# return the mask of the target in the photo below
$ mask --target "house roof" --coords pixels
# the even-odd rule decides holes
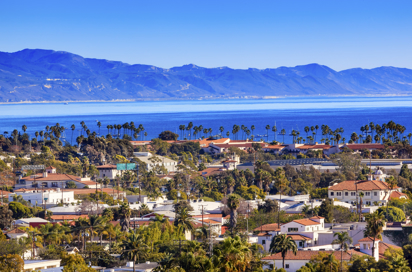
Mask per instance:
[[[260,227],[255,228],[254,231],[280,231],[280,229],[277,223],[270,223],[272,224],[267,224],[263,225]]]
[[[290,235],[287,235],[287,236],[292,238],[292,240],[297,241],[308,240],[312,240],[311,238],[298,234],[294,234]]]
[[[360,252],[354,251],[343,252],[339,251],[316,251],[302,250],[297,252],[295,256],[292,251],[288,251],[286,255],[285,260],[309,260],[320,253],[332,254],[334,255],[336,259],[340,260],[341,258],[341,252],[343,260],[348,261],[350,260],[352,255],[351,253],[359,255],[364,255],[366,254]],[[262,258],[262,260],[281,260],[283,259],[281,253],[278,253]]]
[[[374,238],[372,237],[367,237],[363,238],[357,241],[360,242],[373,242]],[[377,238],[374,240],[378,241],[381,240]]]
[[[81,178],[77,176],[67,174],[49,173],[48,172],[47,177],[43,177],[43,174],[40,174],[36,175],[36,179],[35,180],[40,182],[41,181],[71,181],[71,180],[80,182]],[[33,176],[30,176],[22,178],[22,180],[29,181],[34,181],[34,177]]]
[[[364,191],[381,190],[385,190],[390,189],[387,183],[383,181],[378,180],[368,181],[361,181],[347,180],[349,181],[344,181],[328,188],[328,190],[337,191],[344,191],[342,190],[354,191],[359,190]],[[395,189],[399,187],[395,186],[394,189]]]
[[[91,181],[76,181],[79,183],[86,185],[95,185],[99,184],[95,182],[90,180]]]
[[[272,236],[272,235],[266,232],[261,232],[256,235],[258,236]]]
[[[62,191],[73,191],[74,195],[81,195],[85,194],[96,193],[96,189],[92,188],[90,189],[62,189]],[[125,192],[110,188],[98,188],[97,191],[100,192],[102,191],[110,195],[125,194]]]
[[[367,143],[365,144],[347,144],[343,147],[346,147],[352,150],[372,149],[384,149],[384,145],[382,144],[375,144],[371,143],[367,144]]]
[[[308,219],[325,219],[325,218],[317,215],[315,216],[314,216]]]
[[[98,169],[117,169],[117,166],[116,165],[106,164],[107,165],[102,165],[95,167]]]
[[[12,192],[1,190],[0,191],[0,198],[2,194],[3,196],[4,197],[8,198],[8,195]]]
[[[394,191],[390,194],[389,199],[389,200],[396,199],[403,197],[407,199],[408,199],[408,196],[406,194],[396,191]]]
[[[218,173],[222,171],[220,168],[207,168],[201,171],[199,171],[199,174],[204,177],[207,177]]]
[[[220,224],[218,225],[223,224],[219,222],[214,220],[208,219],[202,219],[204,220],[199,219],[199,221],[209,224]]]
[[[209,144],[213,143],[214,144],[218,144],[227,143],[231,141],[230,138],[222,138],[220,139],[203,139],[199,141],[200,146],[203,147],[209,147]]]
[[[299,224],[307,226],[314,225],[319,225],[320,223],[316,221],[309,219],[296,219],[298,220],[294,220],[291,222],[295,222]]]
[[[385,252],[388,248],[397,249],[401,249],[401,247],[394,245],[390,244],[380,241],[379,244],[379,258],[385,258],[384,254]]]
[[[25,234],[26,232],[20,229],[16,228],[14,228],[14,229],[7,232],[6,234]]]
[[[312,145],[306,144],[301,146],[296,146],[295,149],[307,150],[312,149],[325,149],[327,150],[333,147],[329,145],[320,144],[316,145]]]
[[[269,145],[261,147],[264,149],[269,149],[280,150],[285,148],[285,146],[281,145]]]
[[[89,218],[89,216],[87,215],[52,215],[51,218],[53,220],[75,220],[79,218]]]

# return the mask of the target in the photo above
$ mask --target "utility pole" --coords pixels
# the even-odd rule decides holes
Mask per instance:
[[[247,238],[248,236],[247,240],[249,243],[249,232],[248,223],[249,213],[250,207],[250,203],[248,202],[247,217]]]
[[[212,257],[213,253],[213,243],[212,236],[211,227],[211,223],[209,223],[209,228],[210,244],[210,257]]]
[[[34,243],[35,239],[34,234],[36,232],[32,231],[31,234],[32,232],[32,259],[34,259]]]
[[[203,217],[204,213],[204,206],[206,205],[200,205],[202,208],[202,229],[204,226],[204,215]]]

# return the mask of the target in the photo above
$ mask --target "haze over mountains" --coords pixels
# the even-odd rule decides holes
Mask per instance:
[[[27,49],[13,53],[0,52],[0,102],[41,101],[111,100],[126,99],[136,100],[153,99],[188,99],[211,98],[294,96],[332,95],[412,95],[412,69],[389,67],[382,67],[371,69],[354,68],[338,72],[328,67],[317,64],[311,64],[292,67],[281,67],[273,69],[232,69],[227,67],[211,68],[203,68],[192,64],[168,69],[138,64],[132,65],[121,62],[86,58],[71,53],[59,51],[35,49]]]

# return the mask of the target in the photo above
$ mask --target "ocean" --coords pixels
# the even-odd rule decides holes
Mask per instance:
[[[233,125],[246,126],[250,131],[253,124],[256,128],[253,134],[262,136],[270,141],[274,140],[283,141],[283,137],[279,134],[283,127],[286,131],[285,142],[291,142],[293,137],[289,136],[292,129],[300,131],[300,136],[306,138],[304,126],[327,125],[332,129],[343,128],[342,136],[348,140],[352,132],[360,133],[360,127],[370,123],[380,124],[393,121],[406,127],[405,135],[412,131],[412,97],[395,97],[296,97],[273,99],[196,100],[178,101],[118,102],[51,103],[37,104],[0,104],[0,134],[7,130],[10,134],[13,129],[21,131],[23,125],[27,125],[27,133],[33,137],[35,132],[44,130],[47,125],[51,126],[57,123],[67,128],[66,133],[66,139],[70,141],[72,131],[69,126],[75,125],[74,137],[79,136],[81,127],[80,122],[84,121],[90,130],[99,132],[97,125],[98,120],[102,123],[100,134],[107,134],[107,125],[122,124],[133,121],[136,127],[140,124],[144,126],[147,137],[142,136],[138,140],[156,138],[162,130],[170,130],[180,135],[179,125],[187,125],[191,121],[195,127],[201,125],[205,128],[212,128],[212,135],[219,134],[219,127],[224,126],[224,136],[227,131],[231,132]],[[266,124],[274,127],[275,123],[278,129],[277,135],[270,130],[266,138]],[[320,141],[322,137],[319,128],[316,141]],[[242,139],[240,131],[237,138]]]

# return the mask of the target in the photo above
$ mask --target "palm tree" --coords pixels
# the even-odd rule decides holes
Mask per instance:
[[[231,237],[226,238],[218,249],[215,250],[212,259],[212,261],[215,267],[220,268],[215,271],[250,271],[251,263],[253,259],[253,253],[249,247],[249,244],[241,239],[238,235],[233,238]],[[199,271],[205,271],[204,269]]]
[[[28,126],[24,125],[23,124],[22,129],[24,132],[25,133],[27,129],[27,127]]]
[[[343,232],[336,232],[334,235],[334,237],[338,237],[336,239],[332,241],[332,244],[337,244],[340,246],[341,254],[341,272],[343,271],[343,251],[347,251],[349,247],[349,244],[352,243],[352,239],[349,235],[348,232]]]
[[[227,201],[227,205],[230,210],[230,218],[229,222],[232,233],[235,228],[237,223],[237,209],[239,208],[240,204],[240,200],[237,194],[232,194],[228,197]]]
[[[89,215],[89,219],[86,221],[85,222],[87,228],[89,229],[90,233],[90,239],[92,244],[93,242],[94,235],[96,232],[96,235],[103,226],[106,221],[106,218],[102,216],[98,215]]]
[[[122,230],[122,231],[127,232],[129,231],[130,225],[130,221],[131,211],[130,207],[128,203],[124,202],[120,207],[120,223]]]
[[[140,257],[145,255],[145,251],[148,247],[145,243],[143,237],[139,234],[138,234],[137,230],[134,230],[129,232],[126,240],[122,242],[123,251],[122,255],[128,258],[133,261],[133,272],[135,272],[135,268],[136,260],[136,258],[139,263]]]
[[[251,127],[252,132],[252,136],[254,136],[254,134],[255,126],[253,124]]]
[[[361,223],[362,219],[362,210],[363,200],[364,194],[365,193],[361,192],[359,194],[360,201],[359,208],[359,220]]]
[[[224,132],[224,127],[222,126],[220,126],[219,130],[222,137],[223,130]]]
[[[323,258],[323,261],[325,265],[329,265],[330,267],[330,272],[333,272],[333,268],[334,266],[337,272],[338,268],[337,270],[338,264],[339,263],[335,260],[334,255],[333,253],[332,253],[327,256]]]
[[[381,233],[383,232],[383,228],[385,224],[385,220],[384,215],[381,211],[379,214],[376,210],[374,213],[366,215],[366,219],[367,225],[363,235],[366,237],[372,237],[373,239],[372,253],[374,257],[375,255],[375,242],[377,238],[382,239]]]
[[[270,125],[266,125],[265,129],[267,130],[267,141],[268,139],[268,130],[270,129]]]
[[[283,269],[285,269],[285,258],[288,251],[292,251],[295,256],[297,253],[297,246],[295,242],[291,237],[286,234],[280,234],[275,236],[274,236],[271,242],[269,252],[273,254],[280,253],[282,257],[283,261]]]
[[[102,125],[100,121],[99,122],[98,120],[97,125],[99,129],[99,136],[100,134],[100,129],[101,125]]]
[[[188,210],[186,207],[179,210],[176,216],[176,218],[174,222],[175,226],[181,226],[183,232],[190,231],[190,232],[194,231],[193,220],[194,220],[190,215]]]

